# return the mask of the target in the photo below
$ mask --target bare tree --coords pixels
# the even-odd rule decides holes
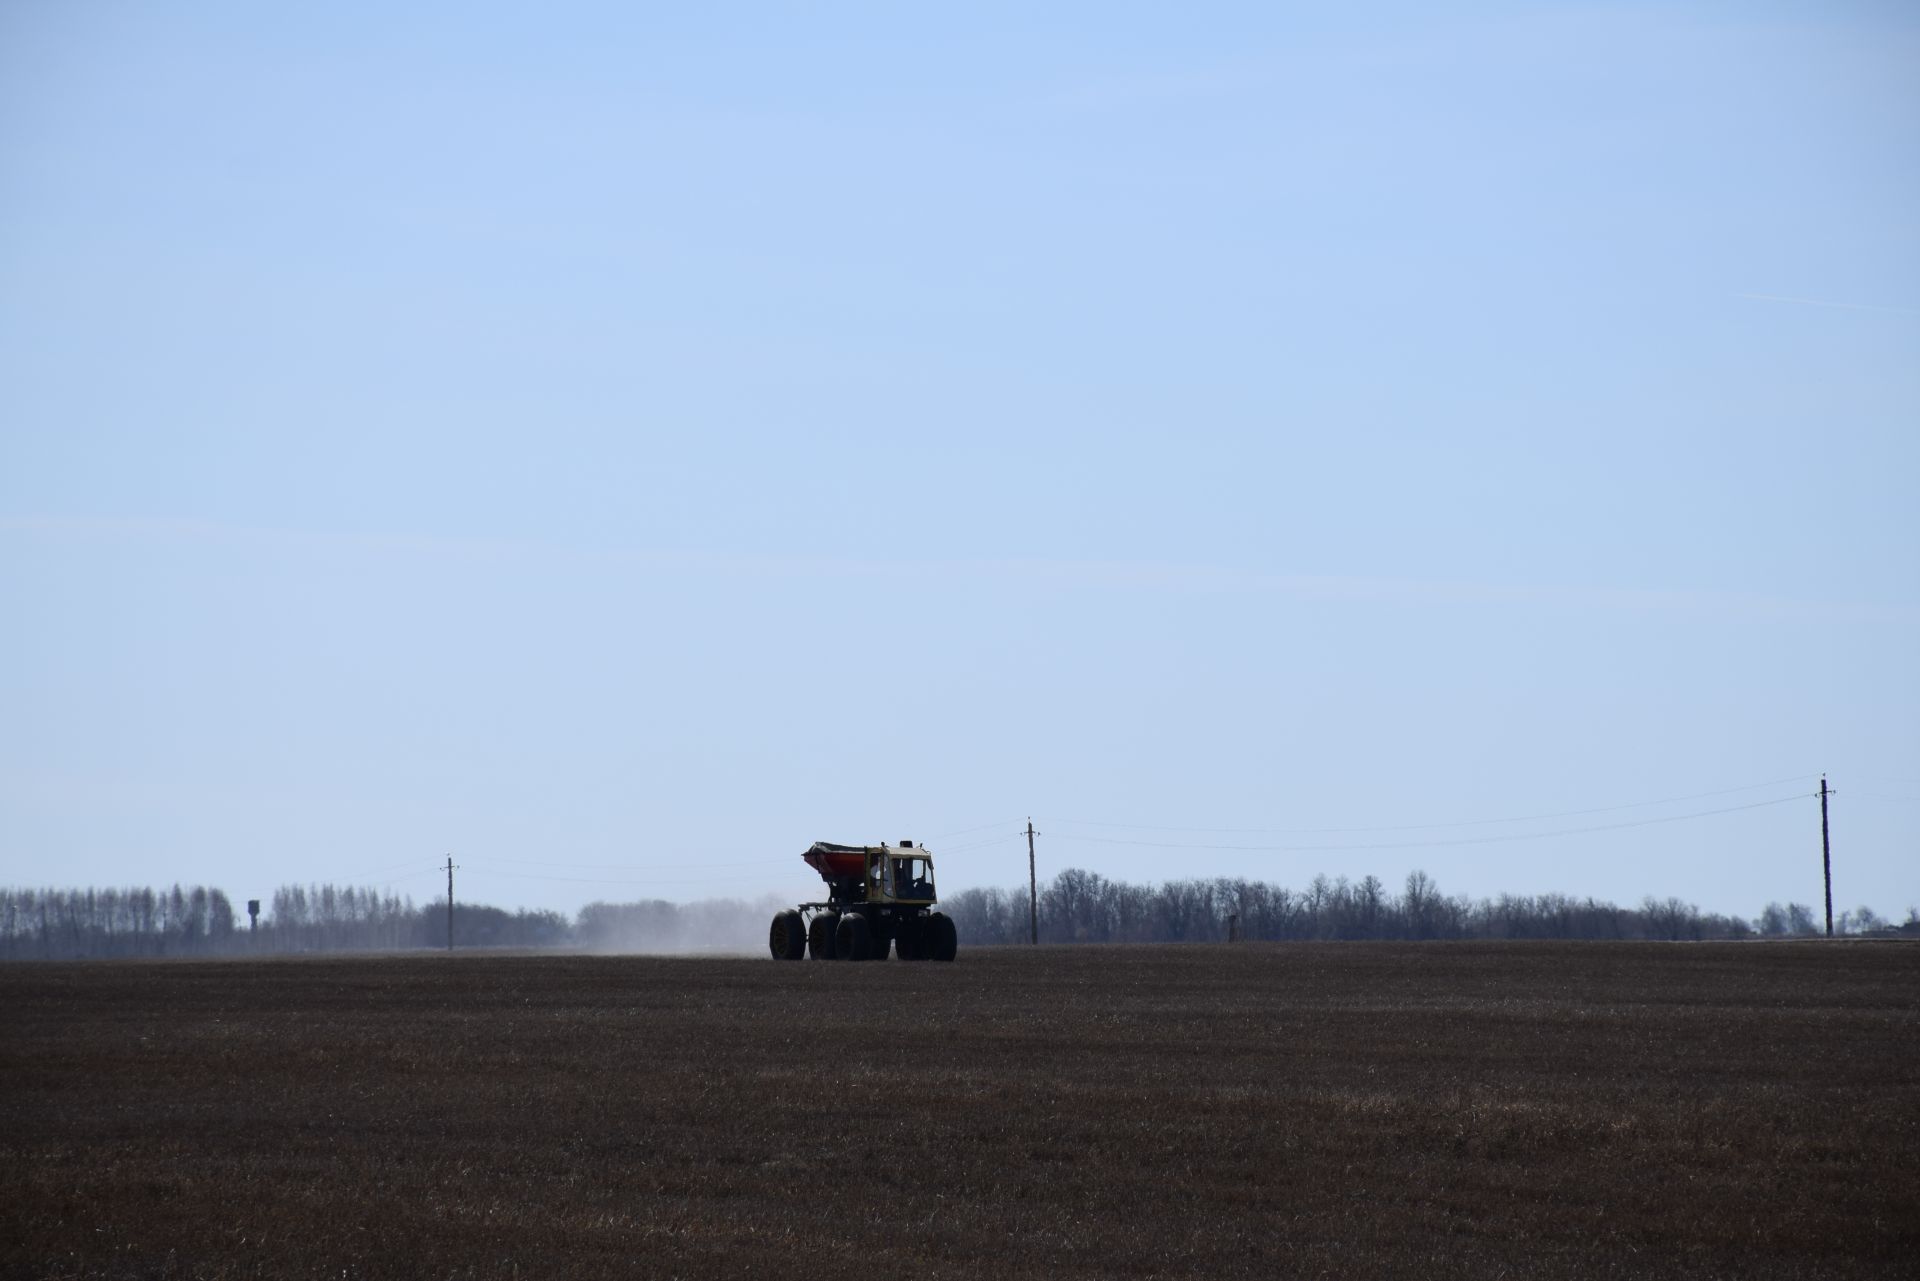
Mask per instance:
[[[1424,870],[1416,869],[1408,874],[1402,899],[1402,909],[1411,937],[1421,939],[1435,937],[1435,908],[1439,895],[1437,887]]]

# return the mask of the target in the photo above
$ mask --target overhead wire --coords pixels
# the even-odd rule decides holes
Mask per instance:
[[[486,875],[516,879],[610,885],[659,886],[711,885],[725,877],[709,877],[680,880],[605,878],[543,875],[532,873],[504,871],[493,868],[483,869]]]
[[[558,868],[572,870],[601,870],[639,872],[658,870],[643,864],[577,863],[554,862],[498,856],[483,861],[546,868]],[[700,866],[723,868],[761,866],[788,863],[787,859],[763,859],[746,861],[717,863],[703,861]]]
[[[393,876],[382,878],[387,883],[402,883],[426,876],[436,876],[444,872],[444,866],[431,866],[426,868]]]
[[[348,882],[363,881],[389,878],[395,873],[403,871],[423,862],[421,858],[415,857],[373,871],[354,874],[342,879]],[[420,869],[422,871],[436,870],[431,864]]]
[[[1048,823],[1136,830],[1222,834],[1327,835],[1406,831],[1421,831],[1543,821],[1644,808],[1723,796],[1812,779],[1815,775],[1801,774],[1748,785],[1650,801],[1504,818],[1374,826],[1299,828],[1213,827],[1134,824],[1073,819],[1051,818]]]
[[[1796,794],[1753,803],[1685,814],[1540,832],[1510,833],[1438,840],[1339,844],[1263,845],[1149,841],[1054,833],[1054,839],[1116,845],[1177,849],[1197,849],[1254,852],[1323,852],[1437,848],[1532,840],[1587,833],[1620,830],[1688,820],[1767,807],[1806,799],[1807,794]]]
[[[993,822],[936,835],[928,839],[932,841],[938,841],[952,837],[964,835],[1013,824],[1023,824],[1028,820],[1017,818],[1016,819]]]
[[[1847,771],[1847,778],[1864,778],[1870,781],[1884,783],[1891,783],[1899,786],[1920,788],[1920,779],[1909,777]]]
[[[979,840],[937,850],[929,848],[929,853],[937,855],[951,855],[969,851],[1012,840],[1018,839],[1023,834],[1023,830],[1010,832]]]

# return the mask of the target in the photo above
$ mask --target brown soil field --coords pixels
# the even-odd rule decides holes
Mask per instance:
[[[955,965],[539,955],[0,966],[0,1273],[36,1277],[812,1277],[1476,1276],[1905,1277],[1920,1274],[1920,946],[1898,943],[1695,944],[1335,944],[965,950]]]

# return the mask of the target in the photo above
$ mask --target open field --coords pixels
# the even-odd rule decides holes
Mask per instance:
[[[479,956],[0,966],[0,1271],[9,1276],[996,1276],[1912,1276],[1920,1264],[1920,946],[1904,944],[1481,944],[1459,943],[964,950],[955,966],[548,956]]]

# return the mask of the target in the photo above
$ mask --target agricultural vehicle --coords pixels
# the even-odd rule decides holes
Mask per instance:
[[[819,873],[828,886],[828,901],[807,903],[775,914],[770,927],[770,951],[776,960],[797,960],[809,954],[816,960],[836,959],[853,960],[885,959],[891,947],[902,960],[954,961],[958,939],[952,919],[935,909],[933,860],[928,851],[903,840],[899,846],[845,846],[816,841],[801,857]]]

